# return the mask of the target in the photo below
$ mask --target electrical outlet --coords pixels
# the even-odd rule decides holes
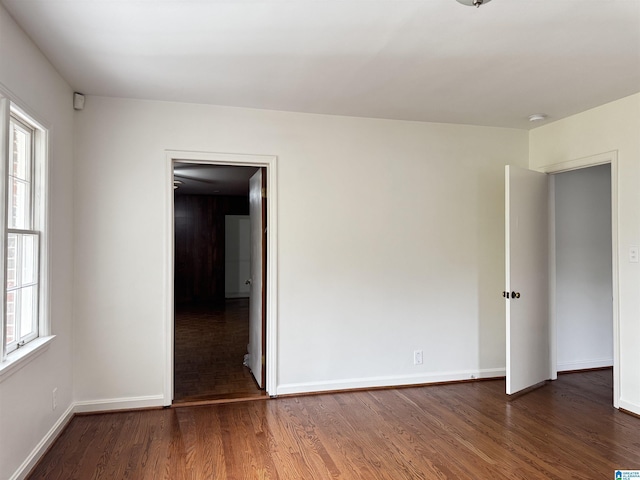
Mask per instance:
[[[423,363],[423,351],[421,350],[415,350],[414,353],[414,365],[422,365]]]
[[[57,406],[57,388],[54,388],[52,392],[52,409],[55,410],[56,410]]]

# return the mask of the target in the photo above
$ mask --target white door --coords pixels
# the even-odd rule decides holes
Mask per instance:
[[[251,224],[249,215],[225,215],[225,298],[248,298],[250,295],[250,285],[246,282],[251,276],[250,263],[251,255]]]
[[[549,199],[549,180],[546,174],[506,165],[506,220],[506,293],[506,344],[506,394],[514,394],[551,378],[548,253],[549,239],[548,203]]]
[[[251,230],[250,287],[250,295],[248,363],[254,377],[260,388],[264,388],[265,383],[263,359],[265,354],[264,349],[265,342],[263,337],[265,318],[265,308],[264,279],[263,262],[266,249],[265,239],[266,215],[266,210],[263,197],[263,190],[265,183],[262,168],[250,178],[249,193]]]

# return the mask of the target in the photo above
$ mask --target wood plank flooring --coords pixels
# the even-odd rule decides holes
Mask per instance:
[[[243,366],[243,360],[249,338],[249,299],[229,299],[222,305],[206,305],[202,306],[182,305],[176,309],[175,320],[174,403],[210,400],[257,397],[266,395],[257,386],[249,369]]]
[[[76,416],[31,475],[30,479],[64,480],[79,479],[214,479],[237,480],[262,479],[361,479],[365,480],[434,479],[613,479],[615,469],[640,469],[640,420],[612,408],[612,373],[608,370],[565,375],[537,390],[510,401],[504,394],[505,382],[500,380],[438,386],[325,394],[229,404],[83,416]]]

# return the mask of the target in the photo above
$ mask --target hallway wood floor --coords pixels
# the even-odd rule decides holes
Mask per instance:
[[[258,397],[266,394],[258,388],[249,369],[243,365],[243,360],[249,338],[249,299],[228,299],[223,306],[181,306],[176,309],[175,320],[174,403],[227,399]]]
[[[612,373],[607,370],[564,375],[534,392],[509,400],[504,394],[505,382],[500,380],[436,386],[337,393],[228,404],[79,416],[75,417],[31,475],[30,479],[64,480],[79,479],[209,479],[232,480],[274,479],[291,480],[356,479],[370,480],[429,479],[483,480],[516,479],[613,479],[615,469],[640,469],[640,420],[612,408]]]

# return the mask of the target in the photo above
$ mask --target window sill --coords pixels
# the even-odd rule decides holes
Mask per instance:
[[[53,334],[52,336],[42,337],[35,339],[24,346],[7,355],[6,360],[0,363],[0,383],[25,366],[46,351],[55,337]]]

